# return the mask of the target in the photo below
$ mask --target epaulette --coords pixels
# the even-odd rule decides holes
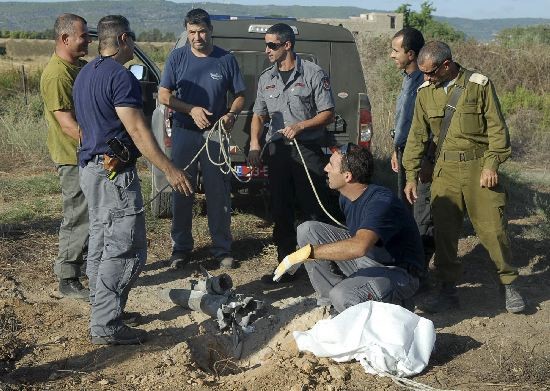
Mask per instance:
[[[272,65],[263,70],[260,74],[260,76],[262,75],[273,68],[274,65],[275,67],[275,64]]]
[[[418,92],[421,89],[430,85],[430,82],[428,81],[424,81],[417,89]]]
[[[474,73],[470,76],[469,81],[484,86],[488,83],[489,80],[488,77],[485,76],[479,73]]]

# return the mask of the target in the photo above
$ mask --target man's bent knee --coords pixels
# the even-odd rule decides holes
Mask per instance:
[[[329,298],[335,310],[339,313],[350,307],[360,303],[364,301],[360,296],[355,295],[353,291],[350,291],[339,285],[336,285],[329,293]]]
[[[297,226],[297,242],[300,248],[308,244],[319,244],[325,242],[319,233],[322,231],[322,223],[315,221],[307,221]]]

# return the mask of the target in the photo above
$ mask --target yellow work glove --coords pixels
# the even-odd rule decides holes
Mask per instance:
[[[280,263],[274,272],[273,281],[278,281],[287,271],[289,274],[293,274],[299,266],[303,263],[308,260],[313,251],[313,248],[311,244],[309,244],[286,256]]]

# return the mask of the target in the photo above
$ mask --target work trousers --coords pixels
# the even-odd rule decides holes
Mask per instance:
[[[286,144],[282,141],[277,141],[269,144],[268,148],[269,154],[267,159],[269,172],[269,186],[271,201],[271,211],[274,224],[273,233],[273,239],[277,248],[279,261],[296,250],[296,240],[295,209],[297,205],[303,221],[313,220],[318,221],[329,221],[319,205],[308,179],[301,159],[295,146]],[[299,143],[299,147],[316,190],[324,206],[334,215],[336,208],[329,204],[328,188],[324,168],[326,164],[324,155],[319,145],[305,144]]]
[[[313,287],[318,295],[318,305],[332,304],[337,311],[341,312],[351,306],[370,300],[385,302],[401,305],[403,301],[412,297],[417,290],[419,285],[418,277],[410,274],[403,268],[396,266],[388,266],[376,261],[382,259],[387,260],[387,251],[376,247],[365,256],[347,261],[331,261],[315,259],[304,264]],[[325,244],[350,238],[349,231],[321,222],[309,221],[298,226],[298,246]]]
[[[441,281],[455,283],[463,273],[463,267],[457,255],[459,236],[462,230],[464,213],[467,212],[480,241],[487,250],[496,267],[501,283],[509,284],[518,276],[517,269],[509,264],[511,257],[510,243],[506,231],[506,223],[504,212],[506,201],[506,192],[501,184],[489,189],[480,187],[480,176],[482,168],[482,158],[468,161],[446,161],[440,158],[435,168],[434,177],[431,189],[432,203],[432,211],[435,228],[435,245],[436,249],[434,264],[436,277]]]
[[[112,336],[124,325],[121,319],[131,287],[145,264],[147,254],[146,249],[145,213],[138,174],[135,166],[129,167],[120,172],[113,180],[109,180],[100,160],[90,161],[81,171],[81,186],[88,202],[90,221],[90,231],[87,270],[89,280],[91,311],[90,329],[92,336]]]
[[[231,220],[231,191],[230,174],[221,172],[220,167],[211,162],[206,149],[203,149],[196,161],[192,163],[186,171],[190,176],[190,180],[194,188],[196,188],[198,164],[200,167],[207,205],[208,226],[212,241],[211,253],[215,258],[231,254],[232,237],[230,228]],[[173,192],[173,206],[172,231],[173,251],[184,252],[191,252],[194,246],[194,240],[192,234],[192,226],[194,194],[187,196],[178,192]],[[174,127],[172,133],[172,159],[176,167],[183,169],[188,165],[207,140],[208,132],[204,132]],[[223,158],[220,154],[220,141],[217,133],[208,140],[208,149],[212,160],[217,163],[223,162]],[[221,168],[227,171],[228,167],[224,164]]]
[[[63,218],[59,230],[59,245],[58,256],[54,265],[54,272],[58,279],[71,279],[81,277],[81,265],[86,262],[88,246],[88,207],[84,194],[81,189],[79,181],[79,168],[75,165],[58,165],[57,170],[61,186],[63,205]]]

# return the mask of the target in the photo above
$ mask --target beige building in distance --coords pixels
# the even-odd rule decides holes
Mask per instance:
[[[321,23],[336,25],[341,25],[355,34],[366,34],[370,36],[393,36],[395,33],[403,28],[403,13],[376,12],[372,12],[370,13],[361,14],[358,16],[353,16],[347,19],[334,19],[324,18],[306,19],[310,22]]]

